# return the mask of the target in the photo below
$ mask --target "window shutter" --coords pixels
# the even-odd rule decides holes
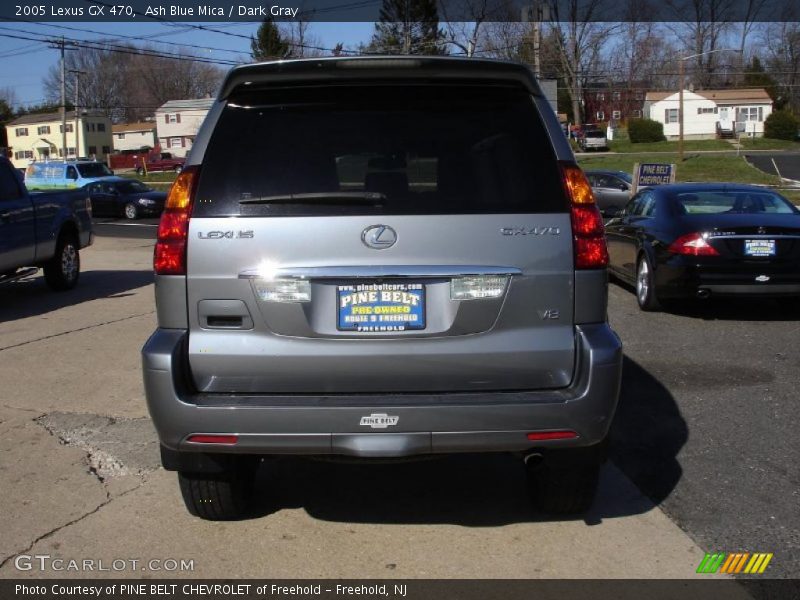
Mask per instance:
[[[181,137],[181,147],[185,147],[186,145],[186,141],[184,137]]]
[[[665,109],[665,116],[664,123],[669,123],[669,109]]]
[[[166,112],[164,116],[165,120],[165,123],[169,124],[169,114],[167,113]]]
[[[176,123],[181,123],[181,115],[178,111],[178,113],[176,113]]]

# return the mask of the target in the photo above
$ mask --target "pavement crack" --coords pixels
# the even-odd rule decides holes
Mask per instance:
[[[148,311],[150,312],[141,313],[118,319],[111,320],[82,327],[46,336],[0,348],[0,351],[16,348],[30,344],[59,337],[73,333],[80,332],[100,327],[107,325],[114,324],[141,317],[151,315],[155,313],[155,311]]]
[[[58,526],[48,531],[34,539],[27,547],[12,554],[0,560],[0,570],[10,561],[17,556],[28,552],[39,542],[46,539],[64,529],[80,522],[90,516],[96,513],[106,506],[114,500],[122,497],[140,488],[146,482],[143,481],[136,486],[113,497],[107,494],[107,499],[101,503],[92,510],[87,512],[80,516],[64,524]]]

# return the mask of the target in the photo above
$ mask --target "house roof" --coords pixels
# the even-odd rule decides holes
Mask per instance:
[[[21,125],[54,122],[59,122],[61,119],[61,113],[57,111],[55,112],[31,114],[21,116],[8,123],[7,126],[17,126]],[[66,116],[67,121],[74,121],[75,117],[75,111],[67,111]],[[94,118],[103,117],[103,115],[92,113],[85,114],[81,113],[81,117],[89,116]]]
[[[717,103],[732,103],[741,104],[754,103],[763,104],[772,102],[771,98],[764,88],[751,88],[749,89],[700,90],[695,90],[692,93],[713,101]],[[645,102],[655,102],[663,100],[678,93],[677,91],[670,91],[666,92],[660,91],[648,91],[645,97]]]
[[[203,98],[201,99],[194,99],[172,100],[168,101],[158,108],[156,112],[170,112],[182,110],[210,110],[214,102],[214,98]]]
[[[152,131],[156,129],[156,124],[152,122],[136,122],[134,123],[124,123],[112,125],[112,132],[115,133],[133,132],[144,131]]]

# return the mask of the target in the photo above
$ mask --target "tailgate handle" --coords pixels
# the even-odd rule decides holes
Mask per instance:
[[[246,305],[242,300],[202,300],[198,302],[198,316],[201,327],[209,329],[231,329],[246,330],[253,329],[253,321]]]

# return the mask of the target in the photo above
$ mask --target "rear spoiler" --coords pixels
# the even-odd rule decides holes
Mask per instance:
[[[229,97],[234,90],[242,86],[293,83],[329,83],[336,80],[417,79],[461,80],[465,79],[515,82],[524,86],[535,96],[543,95],[530,68],[520,63],[497,60],[448,57],[390,56],[369,56],[365,57],[336,57],[265,62],[235,67],[228,74],[221,88],[218,99],[223,100]]]

